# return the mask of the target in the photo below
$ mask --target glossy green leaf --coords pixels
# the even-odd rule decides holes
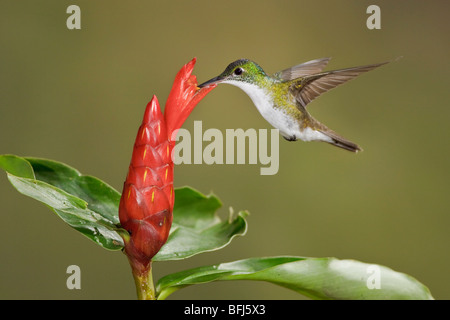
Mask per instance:
[[[0,160],[0,167],[7,171],[9,180],[18,191],[48,205],[67,223],[100,245],[111,250],[118,250],[123,248],[123,240],[118,233],[127,232],[119,228],[118,208],[120,200],[120,193],[104,182],[94,177],[83,175],[75,169],[63,163],[47,159],[29,158],[24,158],[11,155],[1,155]],[[235,236],[245,234],[247,226],[245,219],[247,212],[240,212],[235,216],[231,214],[227,221],[222,221],[215,212],[222,206],[219,199],[213,195],[206,196],[195,190],[186,187],[175,190],[175,196],[174,219],[169,239],[158,254],[154,257],[155,261],[183,259],[199,253],[220,249],[228,244]]]
[[[206,196],[197,191],[187,187],[176,189],[175,194],[175,205],[173,214],[174,218],[170,235],[167,242],[153,259],[155,261],[175,260],[187,258],[197,254],[220,249],[229,244],[232,239],[236,236],[245,234],[247,229],[247,224],[245,218],[248,214],[247,212],[239,212],[236,216],[231,211],[228,220],[222,221],[219,217],[216,212],[222,205],[219,199],[213,195]]]
[[[0,168],[13,175],[21,177],[33,179],[35,178],[34,174],[33,169],[29,162],[20,157],[13,155],[0,155]]]
[[[88,208],[98,213],[113,224],[119,224],[118,209],[121,194],[115,189],[99,179],[88,175],[83,175],[75,169],[65,164],[47,159],[29,158],[24,158],[32,165],[36,179],[48,183],[82,199],[87,202]]]
[[[253,258],[192,269],[165,276],[159,280],[156,289],[158,299],[164,299],[176,290],[191,285],[223,280],[250,280],[265,281],[282,286],[314,299],[363,299],[367,300],[384,299],[433,299],[428,289],[422,284],[412,277],[380,265],[368,264],[353,260],[339,260],[335,258],[278,257],[267,257],[263,258]]]
[[[111,250],[120,250],[123,246],[123,240],[119,233],[123,231],[118,227],[118,213],[117,209],[120,196],[116,190],[96,178],[82,175],[76,170],[62,163],[45,159],[25,158],[9,155],[1,155],[0,160],[0,166],[7,171],[9,182],[21,193],[42,202],[51,208],[68,224],[104,248]]]

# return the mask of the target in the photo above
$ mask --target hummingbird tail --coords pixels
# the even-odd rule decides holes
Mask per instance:
[[[358,145],[346,139],[334,132],[328,129],[329,130],[320,131],[331,139],[331,141],[325,141],[329,143],[333,145],[355,153],[356,153],[360,151],[364,151]]]

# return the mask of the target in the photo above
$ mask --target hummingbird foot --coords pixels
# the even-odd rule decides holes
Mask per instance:
[[[297,139],[295,135],[291,135],[293,136],[283,136],[284,139],[288,141],[296,141]]]

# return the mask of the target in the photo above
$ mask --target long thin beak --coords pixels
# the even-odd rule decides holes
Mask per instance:
[[[197,86],[200,88],[206,87],[213,84],[217,84],[224,80],[223,78],[218,76],[219,77],[215,77]]]

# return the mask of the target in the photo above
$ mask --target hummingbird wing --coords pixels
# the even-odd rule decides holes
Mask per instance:
[[[317,97],[331,89],[332,89],[354,78],[363,73],[374,69],[389,62],[387,62],[363,66],[330,71],[306,76],[297,80],[294,80],[290,88],[291,93],[295,96],[300,105],[304,107]]]
[[[273,77],[283,81],[289,80],[293,80],[297,78],[303,77],[321,72],[326,65],[327,65],[331,58],[324,58],[320,59],[317,59],[306,62],[275,73]]]

